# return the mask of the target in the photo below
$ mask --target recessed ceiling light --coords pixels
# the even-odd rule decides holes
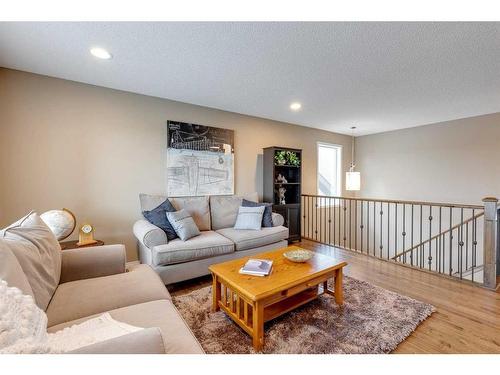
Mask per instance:
[[[90,53],[94,56],[98,58],[107,60],[112,58],[112,55],[106,50],[102,48],[98,47],[95,47],[90,49]]]
[[[302,106],[300,103],[296,102],[292,103],[291,102],[290,108],[291,110],[296,111],[300,110]]]

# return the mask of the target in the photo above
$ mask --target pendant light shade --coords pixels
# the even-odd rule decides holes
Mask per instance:
[[[355,156],[355,143],[354,130],[357,127],[351,127],[352,135],[352,154],[351,165],[348,172],[346,172],[346,191],[360,191],[361,179],[360,172],[354,171],[355,167],[354,154]]]
[[[346,190],[351,191],[359,191],[360,189],[360,181],[361,177],[360,176],[360,172],[357,172],[353,171],[351,172],[346,172]]]

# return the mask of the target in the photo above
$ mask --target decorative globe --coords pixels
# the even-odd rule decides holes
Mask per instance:
[[[70,236],[75,229],[76,223],[75,217],[72,212],[66,209],[60,210],[51,210],[44,213],[40,215],[41,218],[51,230],[54,234],[58,241],[60,241]]]

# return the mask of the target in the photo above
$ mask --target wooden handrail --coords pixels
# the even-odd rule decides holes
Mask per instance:
[[[448,233],[484,215],[484,211],[480,213],[460,223],[459,223],[452,227],[424,241],[419,244],[416,245],[409,249],[405,250],[391,258],[393,260],[397,259],[403,255],[408,253],[420,247],[425,245],[427,243],[431,242],[437,238],[441,236],[443,236]]]
[[[306,194],[302,194],[303,197],[312,197],[332,199],[338,199],[358,201],[365,201],[386,203],[411,204],[415,205],[432,206],[438,207],[457,208],[478,209],[482,209],[485,207],[481,205],[458,204],[454,203],[426,202],[427,201],[416,201],[394,200],[383,199],[363,198],[350,197],[332,196],[316,195]]]

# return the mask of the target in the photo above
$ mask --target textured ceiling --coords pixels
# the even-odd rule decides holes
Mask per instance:
[[[165,98],[348,134],[351,126],[357,126],[359,135],[380,132],[500,111],[500,23],[5,23],[0,23],[0,66],[122,90]],[[97,60],[87,52],[91,46],[105,46],[115,57],[108,61]],[[288,109],[292,101],[302,102],[302,110],[294,113]]]

